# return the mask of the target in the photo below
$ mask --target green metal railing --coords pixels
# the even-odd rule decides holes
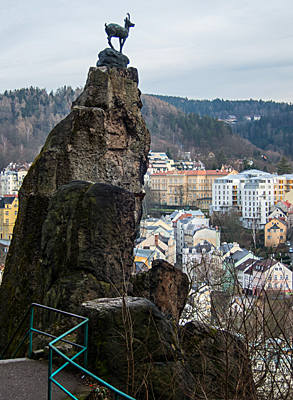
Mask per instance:
[[[32,303],[30,307],[21,321],[9,342],[1,354],[0,359],[4,359],[2,358],[14,340],[17,334],[27,318],[30,316],[30,326],[17,348],[14,352],[11,357],[14,358],[28,337],[29,341],[29,359],[32,355],[33,334],[36,333],[49,337],[53,339],[49,344],[48,371],[48,400],[52,400],[52,383],[53,383],[66,393],[71,399],[79,400],[58,382],[55,380],[55,376],[65,368],[66,366],[71,365],[92,378],[107,388],[114,393],[114,400],[119,400],[119,396],[125,399],[132,400],[136,400],[112,386],[87,370],[88,334],[88,318],[77,315],[56,309],[35,303]],[[73,317],[82,321],[79,324],[57,337],[48,333],[38,330],[33,327],[34,317],[34,309],[37,308],[43,309],[61,314],[69,317]],[[56,347],[54,346],[60,341],[74,346],[78,348],[78,352],[73,357],[69,358]],[[82,345],[64,339],[64,338],[83,326],[84,328],[84,344]],[[59,368],[53,372],[53,352],[55,352],[65,360],[65,363]],[[81,366],[73,360],[82,355],[83,353],[83,359],[84,367]]]

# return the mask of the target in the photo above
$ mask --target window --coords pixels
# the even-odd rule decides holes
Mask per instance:
[[[9,211],[5,211],[5,215],[9,215]]]

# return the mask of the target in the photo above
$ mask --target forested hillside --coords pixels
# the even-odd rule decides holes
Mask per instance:
[[[55,125],[69,113],[72,101],[80,94],[81,89],[74,90],[70,87],[63,87],[54,92],[47,93],[45,89],[34,88],[33,87],[11,91],[6,91],[0,95],[0,167],[1,169],[11,161],[18,162],[28,162],[33,160],[39,152],[44,143],[49,132]]]
[[[207,168],[217,168],[226,163],[230,163],[236,168],[240,168],[236,164],[237,159],[245,158],[253,159],[255,163],[255,167],[268,169],[270,171],[274,171],[274,166],[280,157],[280,152],[269,151],[265,152],[261,149],[253,145],[247,140],[232,131],[231,126],[208,115],[204,115],[201,117],[197,114],[191,113],[187,114],[174,106],[159,99],[155,96],[146,95],[142,95],[142,100],[143,104],[142,113],[149,129],[152,135],[152,142],[151,146],[153,150],[163,151],[168,148],[175,159],[182,157],[185,151],[190,151],[192,156],[196,159],[200,159],[205,163]],[[215,155],[212,159],[209,155],[211,151]],[[264,161],[262,154],[266,156],[267,161]]]
[[[273,170],[275,164],[283,154],[291,155],[292,144],[293,106],[273,102],[251,101],[224,101],[220,100],[206,101],[189,100],[181,98],[149,95],[142,95],[143,108],[142,112],[152,136],[152,149],[160,151],[169,150],[174,158],[181,158],[186,151],[190,151],[192,156],[206,163],[207,168],[219,167],[223,163],[230,163],[236,167],[235,163],[238,158],[245,158],[253,159],[256,167],[262,168],[266,166],[269,171]],[[69,113],[72,102],[81,93],[82,89],[73,89],[69,87],[64,87],[49,93],[44,89],[30,87],[12,91],[6,91],[0,95],[0,170],[12,161],[21,163],[32,161],[38,154],[52,128]],[[226,118],[228,114],[234,114],[238,117],[244,115],[262,115],[261,120],[247,123],[238,123],[232,127],[214,118]],[[267,157],[266,163],[262,155]],[[211,151],[215,156],[210,156]]]
[[[235,115],[237,119],[237,123],[232,126],[233,132],[238,134],[263,150],[271,150],[284,154],[288,157],[292,158],[293,142],[293,105],[285,103],[278,103],[273,101],[241,100],[234,101],[217,99],[213,100],[190,100],[186,98],[156,95],[151,95],[174,106],[178,109],[187,113],[195,113],[201,116],[206,115],[221,119],[227,119],[229,115]],[[260,120],[253,121],[253,120],[254,116],[261,116]],[[246,121],[243,119],[246,117],[251,117],[252,121]]]

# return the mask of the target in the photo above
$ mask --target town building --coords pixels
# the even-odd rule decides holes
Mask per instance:
[[[19,190],[31,164],[25,163],[27,164],[22,164],[10,163],[1,173],[1,195],[17,195]]]
[[[238,173],[235,171],[230,172],[217,170],[201,170],[181,171],[175,170],[177,171],[158,172],[151,175],[151,190],[156,201],[163,205],[192,206],[196,206],[202,209],[208,209],[212,202],[212,189],[214,181],[221,177],[229,176]]]
[[[222,276],[222,263],[217,250],[211,243],[204,239],[201,243],[199,243],[192,247],[187,247],[183,248],[182,263],[182,271],[187,274],[192,288],[197,289],[201,286],[206,285],[210,285],[218,283],[221,281],[220,276]]]
[[[174,266],[176,259],[175,260],[176,249],[176,245],[173,236],[167,238],[163,236],[159,233],[153,233],[143,240],[139,240],[135,248],[138,249],[151,250],[160,254],[160,258],[165,260]]]
[[[148,172],[151,174],[158,172],[174,170],[175,168],[174,164],[174,160],[168,158],[168,156],[163,152],[158,152],[150,151],[148,157],[149,161]]]
[[[174,265],[176,261],[176,242],[174,236],[174,232],[171,223],[167,221],[163,218],[149,218],[141,221],[140,226],[140,233],[139,237],[136,241],[135,250],[135,265],[141,269],[142,263],[149,268],[151,267],[151,261],[158,258],[168,261],[170,264]],[[143,249],[143,252],[139,251]]]
[[[272,217],[274,218],[269,218],[269,220],[265,225],[264,231],[265,237],[265,246],[268,247],[276,247],[281,243],[285,243],[286,241],[287,229],[287,223],[283,220],[277,217]]]
[[[284,199],[284,195],[291,186],[290,182],[292,175],[288,175],[280,176],[267,173],[259,170],[254,169],[241,172],[238,175],[221,177],[215,180],[213,184],[212,205],[209,212],[226,212],[234,209],[238,212],[242,219],[244,226],[259,229],[265,226],[269,214],[273,208],[274,204]]]
[[[235,269],[236,271],[238,283],[241,289],[248,294],[259,295],[264,290],[271,290],[285,292],[292,292],[292,271],[284,264],[278,261],[272,259],[262,260],[256,260],[251,258],[238,265]]]
[[[6,195],[0,198],[0,239],[11,240],[15,223],[17,217],[18,209],[18,195]]]
[[[285,220],[287,223],[288,229],[292,227],[293,227],[293,204],[288,201],[289,200],[283,200],[285,201],[280,201],[275,204],[274,208],[277,208],[281,210],[285,215]],[[291,190],[288,194],[292,192],[293,192],[293,190]],[[281,218],[283,217],[279,216],[280,219],[283,219]],[[287,195],[286,193],[285,197],[285,199]],[[292,197],[292,201],[293,203],[293,199]],[[270,219],[270,214],[269,217]]]

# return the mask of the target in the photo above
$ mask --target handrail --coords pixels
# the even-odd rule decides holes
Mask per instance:
[[[52,400],[52,383],[53,383],[66,393],[70,397],[75,400],[79,400],[59,383],[54,378],[57,374],[70,364],[97,381],[101,384],[106,387],[114,393],[114,400],[119,400],[119,396],[129,400],[135,400],[135,399],[104,381],[86,369],[87,368],[88,324],[88,318],[53,308],[36,303],[32,303],[25,315],[22,319],[12,337],[3,351],[0,356],[0,359],[3,359],[3,356],[10,346],[30,312],[30,325],[29,330],[25,333],[24,337],[12,356],[14,358],[28,336],[29,338],[29,358],[31,358],[32,350],[33,334],[37,333],[54,339],[49,344],[48,380],[48,400]],[[79,324],[57,337],[48,333],[38,330],[33,327],[34,312],[34,308],[39,308],[76,318],[82,320]],[[68,343],[80,349],[72,358],[68,357],[58,349],[54,345],[60,341]],[[64,339],[67,336],[84,325],[84,344],[82,345],[77,344]],[[53,372],[52,370],[53,362],[53,350],[66,361],[60,368]],[[82,354],[84,354],[84,367],[80,366],[74,360]]]

